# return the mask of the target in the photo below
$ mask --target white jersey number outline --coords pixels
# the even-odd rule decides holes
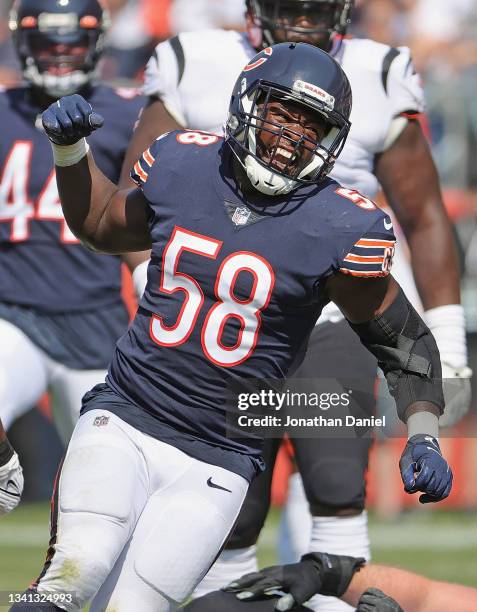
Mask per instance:
[[[176,137],[176,140],[181,144],[187,145],[194,144],[200,146],[208,146],[216,143],[219,139],[219,137],[213,134],[206,133],[194,131],[187,131],[179,133]]]
[[[353,189],[343,188],[345,187],[341,187],[334,190],[337,194],[351,201],[358,206],[363,209],[368,210],[375,210],[377,207],[372,200],[367,198],[357,191]]]
[[[220,265],[215,282],[214,290],[217,301],[207,313],[201,332],[201,343],[203,351],[207,358],[218,366],[228,367],[238,365],[250,357],[256,345],[261,324],[261,311],[268,306],[275,282],[275,276],[271,265],[263,258],[254,253],[242,251],[238,251],[227,256]],[[150,327],[150,334],[153,341],[162,346],[171,347],[178,346],[187,341],[193,330],[204,302],[204,294],[198,282],[188,274],[176,271],[181,253],[185,251],[216,260],[222,245],[221,241],[176,226],[163,252],[160,291],[170,295],[177,291],[184,291],[185,299],[175,324],[171,326],[165,325],[161,316],[153,314]],[[249,297],[241,299],[235,296],[234,289],[237,278],[243,270],[253,275],[253,284]],[[225,325],[230,317],[239,320],[240,328],[236,344],[232,346],[225,346],[221,339]]]

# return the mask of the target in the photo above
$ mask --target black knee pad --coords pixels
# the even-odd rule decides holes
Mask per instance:
[[[263,454],[267,469],[254,479],[248,490],[246,497],[232,533],[226,545],[225,549],[232,549],[245,548],[254,545],[257,541],[270,507],[271,489],[273,470],[277,453],[281,442],[279,439],[266,439],[264,442]]]
[[[224,612],[225,610],[228,612],[274,612],[274,606],[277,598],[269,598],[251,602],[246,602],[238,600],[234,594],[221,591],[216,591],[193,601],[182,609],[188,612]],[[302,606],[296,608],[297,612],[309,612],[309,609]]]
[[[362,511],[365,506],[365,475],[367,470],[369,449],[372,443],[372,439],[360,438],[336,439],[327,438],[318,440],[306,439],[299,439],[293,440],[298,465],[302,478],[307,498],[313,515],[321,515],[323,511],[333,513],[344,510],[353,510]]]
[[[366,466],[352,456],[348,457],[344,456],[340,458],[334,457],[324,458],[314,464],[302,475],[305,489],[310,508],[312,514],[319,515],[325,510],[331,512],[347,510],[364,510],[366,493],[365,476]]]
[[[247,495],[246,499],[243,505],[238,518],[231,535],[226,545],[225,549],[236,549],[249,547],[256,544],[267,515],[269,507],[269,500],[260,495],[255,496],[252,491],[252,496]]]

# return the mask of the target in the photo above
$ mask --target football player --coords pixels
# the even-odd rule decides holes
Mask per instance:
[[[364,559],[321,553],[311,553],[303,557],[300,563],[273,567],[245,576],[231,584],[223,591],[216,591],[185,606],[186,612],[209,612],[226,609],[230,612],[267,612],[291,610],[307,611],[311,609],[304,604],[314,593],[333,593],[361,612],[446,612],[457,608],[461,612],[473,612],[477,605],[477,589],[455,584],[440,582],[400,569],[372,564],[363,566]]]
[[[285,40],[308,42],[326,50],[341,64],[350,81],[354,99],[351,131],[342,154],[332,170],[333,178],[373,199],[380,185],[407,240],[416,286],[399,245],[393,272],[416,307],[424,306],[424,317],[435,336],[442,357],[444,378],[456,377],[458,391],[442,425],[456,420],[468,409],[470,390],[463,311],[460,304],[458,267],[451,229],[442,201],[436,169],[417,118],[424,108],[423,92],[407,48],[395,49],[373,41],[344,38],[354,4],[352,0],[248,0],[248,34],[218,30],[182,34],[158,45],[146,71],[145,93],[150,97],[127,155],[126,169],[155,136],[179,125],[221,133],[226,117],[228,93],[236,71],[255,53],[255,49]],[[370,557],[365,500],[365,480],[370,438],[346,439],[293,439],[294,450],[313,517],[312,522],[304,504],[292,524],[293,549],[320,550]],[[353,405],[368,414],[373,411],[376,362],[355,339],[335,305],[328,305],[311,336],[306,359],[294,377],[318,381],[337,377],[345,390],[354,388]],[[229,546],[197,592],[203,593],[257,567],[254,548],[269,507],[272,469],[278,445],[274,440],[265,440],[265,456],[270,469],[253,483]],[[137,266],[134,275],[138,292],[142,291],[147,263]],[[343,603],[326,601],[327,610],[347,608]],[[430,251],[428,244],[439,245]],[[299,483],[293,478],[294,489]]]
[[[62,212],[56,185],[53,157],[44,137],[40,113],[60,96],[80,91],[89,96],[97,108],[109,118],[107,132],[102,139],[92,137],[91,143],[99,166],[113,180],[117,180],[123,156],[142,102],[141,97],[93,83],[97,63],[101,53],[108,16],[97,0],[70,0],[66,3],[47,0],[18,0],[14,5],[10,18],[16,49],[22,64],[25,86],[0,92],[0,115],[2,123],[2,136],[0,144],[0,268],[0,368],[2,383],[0,387],[0,414],[6,429],[22,414],[33,407],[45,392],[50,389],[54,420],[63,442],[67,443],[77,420],[80,398],[92,385],[103,380],[116,341],[127,326],[128,316],[120,294],[120,258],[95,254],[84,248],[69,229]]]
[[[59,479],[50,555],[36,586],[39,595],[70,594],[70,599],[57,604],[61,609],[78,610],[98,591],[91,610],[160,612],[176,609],[205,574],[222,547],[238,515],[250,481],[262,467],[261,438],[240,428],[234,420],[232,385],[248,385],[249,378],[283,380],[298,358],[323,306],[330,298],[339,304],[355,332],[370,350],[376,351],[410,435],[401,459],[401,472],[407,491],[423,491],[423,498],[438,501],[449,495],[453,477],[437,443],[438,417],[444,409],[439,355],[433,336],[388,273],[394,238],[387,216],[368,200],[358,201],[327,176],[347,137],[352,93],[344,72],[329,55],[310,45],[285,43],[264,50],[244,68],[233,89],[225,142],[216,135],[195,131],[175,131],[155,140],[134,166],[133,177],[140,188],[121,190],[100,171],[84,139],[104,121],[81,96],[69,96],[50,106],[42,120],[52,145],[64,215],[75,234],[93,248],[110,253],[152,248],[147,285],[134,321],[118,343],[105,384],[97,385],[83,400],[82,414],[73,434]],[[361,252],[363,240],[373,251],[373,267],[348,275],[348,255]]]
[[[22,468],[19,461],[17,453],[15,452],[8,439],[1,420],[0,421],[0,516],[9,513],[19,504],[23,490],[23,479]]]

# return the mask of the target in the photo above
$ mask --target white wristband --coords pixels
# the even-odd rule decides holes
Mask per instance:
[[[429,310],[424,313],[424,319],[435,339],[441,356],[441,361],[449,365],[454,368],[461,368],[467,365],[467,352],[465,328],[465,320],[463,307],[458,304],[451,304],[434,308]]]
[[[142,296],[144,292],[147,282],[147,271],[150,259],[141,262],[138,266],[136,266],[132,274],[132,278],[136,297],[139,300]]]
[[[58,145],[52,142],[51,144],[53,152],[55,165],[61,167],[68,167],[76,164],[88,154],[89,146],[85,138],[83,138],[76,143],[71,145]]]
[[[439,431],[439,422],[437,416],[430,412],[416,412],[409,416],[407,420],[408,439],[417,434],[423,434],[432,436],[437,439]]]

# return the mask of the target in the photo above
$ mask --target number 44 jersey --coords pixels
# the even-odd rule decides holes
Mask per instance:
[[[150,208],[149,222],[152,241],[152,255],[148,270],[148,282],[135,319],[127,333],[119,340],[106,382],[116,395],[127,400],[127,406],[117,407],[118,414],[133,425],[211,463],[219,462],[225,467],[240,472],[226,457],[228,450],[259,458],[261,441],[253,438],[232,439],[226,435],[225,412],[231,408],[229,388],[248,379],[283,379],[299,361],[316,320],[326,302],[324,283],[334,272],[368,277],[388,275],[395,241],[389,218],[366,198],[328,178],[318,185],[303,187],[284,197],[265,197],[258,193],[246,202],[237,191],[232,172],[232,154],[222,138],[205,132],[175,131],[158,139],[135,165],[132,175],[142,190]],[[220,460],[204,453],[203,444],[224,450]]]
[[[46,313],[68,313],[105,308],[121,303],[120,292],[120,258],[96,254],[84,248],[70,231],[63,216],[57,189],[53,157],[50,145],[41,126],[41,109],[32,97],[30,87],[21,87],[0,92],[0,117],[3,125],[0,148],[0,301],[34,309]],[[131,90],[115,90],[98,84],[90,90],[88,98],[97,110],[107,118],[104,130],[91,136],[90,143],[99,167],[113,182],[118,180],[123,157],[143,100]]]

